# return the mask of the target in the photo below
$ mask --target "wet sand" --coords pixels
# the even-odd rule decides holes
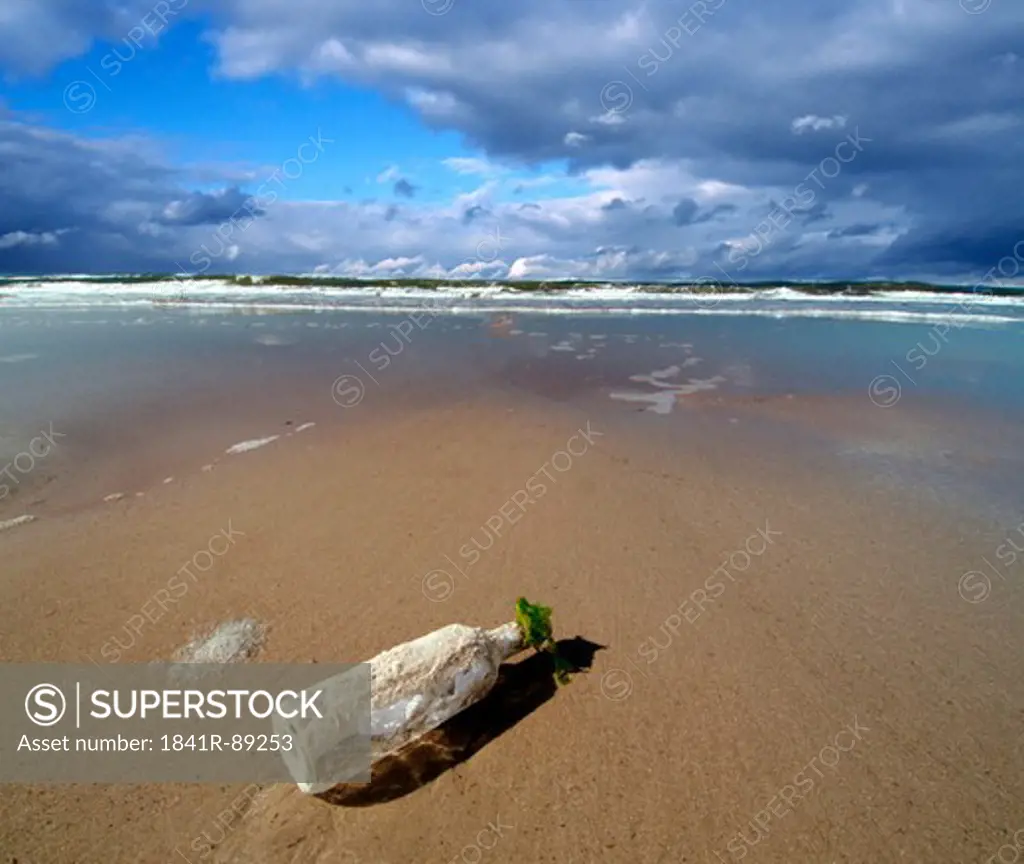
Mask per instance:
[[[223,862],[589,861],[818,860],[836,861],[985,860],[1020,827],[1022,784],[1019,581],[999,582],[985,603],[969,604],[957,593],[958,577],[986,553],[986,527],[909,491],[878,488],[842,464],[825,474],[799,449],[707,414],[708,427],[679,447],[626,411],[594,415],[574,405],[482,396],[472,400],[310,429],[134,499],[28,524],[4,537],[0,651],[7,662],[94,660],[114,635],[125,645],[124,622],[227,523],[244,535],[182,599],[119,654],[120,663],[165,659],[198,632],[232,617],[251,616],[268,626],[262,661],[353,661],[452,621],[491,626],[508,619],[520,593],[554,606],[557,634],[597,643],[590,670],[556,693],[538,662],[500,687],[497,702],[440,735],[388,778],[394,785],[333,803],[304,796],[291,786],[4,787],[0,792],[4,860],[62,862],[205,860]],[[589,422],[593,441],[536,501],[500,533],[444,600],[422,579],[468,543],[486,544],[486,522]],[[234,804],[245,817],[221,819]]]
[[[96,443],[67,439],[74,457],[54,468],[35,522],[0,533],[0,658],[7,662],[143,662],[168,659],[192,638],[227,620],[250,617],[267,627],[259,662],[354,662],[452,621],[491,627],[510,619],[519,594],[554,607],[556,633],[585,670],[556,692],[544,663],[525,654],[508,667],[492,698],[439,731],[365,788],[310,799],[290,785],[0,786],[0,861],[82,864],[137,861],[298,862],[848,861],[987,860],[1024,825],[1020,620],[1024,559],[992,578],[985,598],[962,574],[983,570],[1015,517],[1012,496],[978,508],[959,476],[1009,459],[1013,434],[990,417],[979,439],[964,412],[909,404],[887,414],[858,395],[765,393],[724,361],[699,374],[728,378],[718,391],[681,394],[666,416],[608,396],[618,389],[658,389],[632,380],[694,355],[635,339],[626,367],[552,350],[563,334],[522,347],[467,332],[471,366],[422,345],[358,403],[345,409],[330,397],[339,366],[333,353],[276,360],[258,380],[240,373],[218,402],[216,381],[200,401],[153,399],[153,417],[113,461],[107,441],[122,419],[95,419]],[[230,527],[239,539],[171,606],[135,634],[125,624],[217,533]],[[282,437],[253,451],[227,456],[230,444],[276,434]],[[96,496],[107,487],[127,497],[104,504]],[[507,506],[519,490],[531,490],[521,508]],[[366,358],[361,342],[346,355]]]

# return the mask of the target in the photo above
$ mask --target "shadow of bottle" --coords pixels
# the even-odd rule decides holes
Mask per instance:
[[[554,679],[554,665],[550,653],[539,652],[517,663],[507,663],[500,667],[498,680],[485,698],[400,750],[383,758],[373,766],[371,781],[365,784],[342,784],[316,796],[329,804],[348,807],[366,807],[398,799],[430,783],[446,771],[466,761],[486,745],[510,729],[554,696],[558,689]],[[574,668],[572,674],[589,671],[596,652],[606,648],[578,636],[557,642],[558,653]]]

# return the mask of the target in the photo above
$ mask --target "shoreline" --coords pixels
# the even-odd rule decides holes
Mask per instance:
[[[569,278],[557,278],[542,280],[491,279],[443,279],[409,278],[375,279],[340,277],[327,274],[136,274],[0,275],[0,286],[30,283],[69,283],[140,285],[173,282],[183,289],[189,285],[209,283],[248,288],[261,286],[343,288],[374,290],[396,289],[487,288],[523,292],[556,292],[597,289],[622,289],[648,293],[754,293],[787,288],[795,292],[826,295],[847,295],[909,292],[914,293],[952,294],[975,293],[963,289],[975,289],[986,282],[937,283],[915,280],[858,279],[842,280],[761,280],[743,283],[729,278],[727,282],[707,277],[659,281],[627,280],[577,280]],[[1017,284],[998,282],[999,288],[990,287],[986,293],[995,296],[1024,297],[1024,283]]]

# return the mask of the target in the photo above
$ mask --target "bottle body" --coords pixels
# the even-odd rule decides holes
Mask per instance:
[[[359,724],[359,732],[370,736],[372,761],[376,761],[435,728],[487,695],[497,680],[500,663],[523,648],[521,630],[514,621],[491,630],[452,624],[383,652],[370,660],[371,704],[368,730],[363,722]],[[354,676],[345,672],[316,686],[324,691],[325,719],[314,721],[274,719],[275,732],[292,735],[293,751],[282,754],[295,777],[333,777],[344,762],[351,741],[337,735],[339,728],[353,729],[351,711]],[[316,783],[299,781],[299,788],[310,794],[325,791],[336,783],[327,781]]]

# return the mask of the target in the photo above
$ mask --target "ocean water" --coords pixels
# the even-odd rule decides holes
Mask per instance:
[[[400,329],[399,339],[422,341],[427,329],[438,332],[440,320],[486,321],[491,316],[514,316],[519,323],[505,328],[518,334],[551,333],[554,351],[574,352],[573,333],[610,333],[666,341],[685,333],[701,333],[701,351],[715,353],[719,362],[741,363],[751,350],[758,354],[759,381],[768,388],[807,389],[866,386],[878,376],[892,375],[897,381],[879,383],[876,401],[892,398],[891,390],[948,393],[1015,403],[1021,395],[1017,347],[1024,323],[1024,295],[990,296],[977,292],[880,291],[866,296],[839,294],[815,295],[790,287],[702,296],[652,292],[646,287],[622,285],[527,293],[505,287],[444,286],[437,288],[237,285],[221,280],[122,282],[70,277],[50,280],[10,276],[0,281],[0,373],[22,374],[39,360],[38,345],[55,342],[48,335],[77,326],[156,326],[160,336],[156,345],[141,337],[151,355],[188,348],[189,332],[204,334],[197,345],[202,353],[210,348],[210,315],[231,321],[262,322],[264,345],[295,342],[292,324],[310,329],[351,321],[354,333],[366,325]],[[119,386],[127,386],[140,371],[124,369]],[[71,345],[85,347],[89,340],[67,335]],[[316,313],[332,313],[329,321]]]
[[[578,314],[799,317],[958,325],[1014,323],[1024,318],[1024,289],[1010,290],[1011,296],[988,295],[989,286],[939,293],[923,291],[880,291],[860,297],[842,293],[812,295],[797,288],[782,286],[753,293],[727,290],[711,295],[671,293],[646,286],[612,285],[527,292],[500,285],[482,287],[453,284],[432,288],[368,286],[357,288],[311,285],[238,285],[219,279],[180,281],[117,282],[67,278],[48,280],[23,277],[0,280],[0,308],[58,309],[108,307],[151,307],[154,302],[214,309],[236,308],[290,310],[376,311],[403,314],[420,308],[454,313],[501,312],[565,315]]]
[[[84,465],[96,453],[125,458],[149,446],[148,465],[175,442],[219,455],[234,444],[282,435],[304,423],[352,422],[368,412],[461,399],[480,393],[585,402],[596,410],[635,415],[642,422],[685,424],[687,405],[765,403],[800,406],[825,398],[828,407],[802,414],[812,428],[824,411],[834,415],[829,432],[837,457],[896,480],[970,490],[975,499],[989,495],[1003,506],[1024,505],[1013,478],[1020,476],[1024,442],[1024,299],[899,292],[868,297],[810,296],[785,288],[749,295],[702,298],[601,288],[537,295],[500,289],[368,290],[229,286],[217,281],[190,285],[183,299],[177,282],[130,284],[22,281],[0,286],[0,464],[6,463],[49,423],[68,435],[68,452]],[[153,476],[169,474],[194,456],[185,453],[171,468],[153,463]]]

